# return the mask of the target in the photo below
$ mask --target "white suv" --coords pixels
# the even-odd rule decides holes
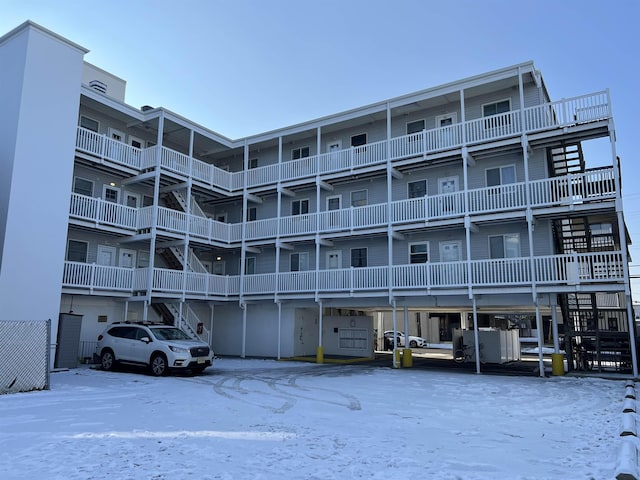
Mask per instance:
[[[162,324],[133,323],[127,322],[114,322],[98,338],[96,352],[100,359],[102,370],[111,370],[118,362],[148,366],[152,374],[158,376],[164,375],[171,369],[188,369],[197,375],[213,364],[213,353],[208,345],[202,341],[193,339],[180,329]]]

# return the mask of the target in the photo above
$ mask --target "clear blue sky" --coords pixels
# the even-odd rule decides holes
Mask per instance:
[[[529,60],[541,70],[553,99],[596,92],[607,88],[611,90],[617,134],[617,151],[622,163],[624,212],[632,239],[632,275],[640,275],[640,159],[633,148],[640,102],[637,98],[640,0],[614,0],[607,2],[588,0],[454,0],[448,1],[416,0],[110,0],[100,3],[72,0],[0,0],[0,30],[3,34],[29,18],[90,50],[84,59],[127,80],[127,104],[163,106],[232,139],[266,131]],[[611,162],[609,143],[597,142],[587,150],[587,167]],[[640,280],[633,281],[634,301],[640,302]]]

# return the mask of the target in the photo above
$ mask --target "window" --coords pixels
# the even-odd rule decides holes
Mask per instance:
[[[291,214],[295,216],[296,215],[300,215],[309,213],[309,201],[310,200],[307,199],[303,200],[298,200],[292,201],[291,208]]]
[[[355,191],[351,192],[351,206],[354,207],[363,206],[367,205],[367,196],[368,198],[367,190],[357,190],[359,191]]]
[[[510,100],[506,99],[498,102],[483,105],[483,117],[485,117],[484,125],[485,129],[489,129],[503,127],[511,123],[511,115],[496,117],[498,118],[490,118],[492,117],[510,111]]]
[[[515,258],[520,257],[520,247],[519,234],[503,234],[505,235],[490,236],[489,238],[490,258],[494,259],[501,258]]]
[[[143,207],[153,206],[153,196],[143,195],[143,199],[142,204]]]
[[[86,129],[93,131],[97,133],[99,130],[99,122],[88,117],[82,116],[80,116],[80,126]]]
[[[486,183],[488,187],[501,185],[512,184],[516,182],[515,166],[511,165],[509,166],[499,167],[488,169],[486,171]]]
[[[292,160],[309,157],[310,153],[310,149],[307,145],[306,147],[302,147],[298,148],[292,150]]]
[[[417,181],[407,183],[408,191],[408,198],[420,198],[426,196],[427,192],[427,185],[426,180],[421,180]]]
[[[119,196],[120,190],[117,188],[106,185],[104,185],[103,190],[103,197],[105,201],[113,203],[118,203],[119,201]]]
[[[245,260],[245,274],[250,275],[255,274],[256,266],[256,257],[246,257]]]
[[[363,267],[367,267],[367,248],[352,248],[351,251],[351,266],[359,268]]]
[[[414,121],[406,124],[406,131],[407,135],[420,132],[424,130],[425,128],[425,120],[423,119],[421,120]]]
[[[486,117],[503,113],[510,111],[510,101],[511,100],[507,99],[502,101],[497,102],[483,105],[483,116]]]
[[[302,253],[294,253],[290,254],[290,272],[300,271],[304,271],[308,270],[308,255],[307,251]]]
[[[87,196],[91,197],[93,194],[93,182],[79,177],[74,177],[73,192],[78,194]]]
[[[361,134],[355,135],[351,137],[351,145],[352,147],[356,147],[364,145],[367,143],[367,136],[366,132]]]
[[[87,261],[88,243],[83,241],[69,240],[68,242],[67,255],[66,260],[68,261],[86,263]]]
[[[409,263],[412,264],[426,263],[428,260],[428,242],[424,242],[420,243],[415,243],[409,244]]]
[[[248,168],[250,169],[254,169],[258,167],[258,158],[254,158],[249,160]]]
[[[255,207],[249,207],[247,210],[246,221],[255,221],[257,217],[257,208]]]

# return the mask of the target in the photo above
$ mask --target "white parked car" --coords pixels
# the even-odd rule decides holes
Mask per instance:
[[[192,338],[180,329],[162,324],[157,324],[121,322],[113,322],[98,338],[96,352],[100,359],[102,370],[110,370],[118,363],[137,364],[147,366],[152,374],[156,376],[164,375],[173,369],[188,370],[196,374],[202,373],[204,369],[212,365],[214,356],[209,346],[204,342]]]
[[[409,342],[408,346],[411,348],[424,348],[427,346],[427,342],[424,338],[416,336],[409,335]],[[406,345],[404,332],[400,331],[396,331],[398,342],[398,346],[404,347]],[[384,336],[393,339],[393,330],[389,330],[384,332]]]

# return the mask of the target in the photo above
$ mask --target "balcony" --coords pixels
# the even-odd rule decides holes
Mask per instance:
[[[141,171],[159,166],[165,171],[183,177],[189,177],[211,187],[230,193],[241,193],[246,176],[247,187],[272,186],[278,183],[343,172],[351,172],[360,168],[381,165],[387,162],[416,157],[457,149],[464,145],[469,146],[511,138],[522,134],[555,130],[577,125],[586,124],[609,118],[611,114],[609,97],[606,91],[544,104],[477,119],[472,119],[462,123],[393,138],[360,146],[252,169],[246,172],[229,172],[165,147],[156,146],[141,150],[80,127],[77,134],[76,147],[78,151],[118,164]]]
[[[331,295],[347,293],[353,296],[382,295],[390,289],[397,294],[407,295],[412,291],[448,294],[446,290],[472,288],[498,288],[524,287],[530,289],[533,281],[540,287],[590,287],[606,289],[617,283],[625,283],[622,252],[593,253],[463,261],[442,263],[432,263],[325,270],[271,273],[240,276],[224,276],[157,268],[153,270],[151,291],[156,295],[180,296],[185,295],[191,298],[236,298],[240,296],[290,294],[306,294],[312,299],[316,293]],[[65,261],[63,287],[92,294],[99,291],[133,293],[147,290],[149,276],[149,268],[133,269]]]
[[[527,189],[531,200],[531,208],[538,209],[557,207],[574,208],[578,205],[616,198],[616,191],[613,167],[608,167],[577,174],[506,185],[483,188],[391,202],[390,219],[393,226],[428,222],[438,220],[463,221],[465,214],[465,195],[468,195],[469,216],[500,213],[506,218],[509,212],[523,211],[527,206]],[[255,241],[313,235],[317,232],[324,234],[359,231],[384,226],[389,222],[389,211],[387,203],[252,221],[245,223],[245,240]],[[122,228],[134,231],[147,230],[153,228],[153,206],[136,209],[73,193],[71,198],[70,217],[102,225]],[[179,235],[189,233],[191,237],[199,241],[229,245],[236,244],[242,241],[242,224],[225,223],[159,206],[156,226],[159,230]]]

